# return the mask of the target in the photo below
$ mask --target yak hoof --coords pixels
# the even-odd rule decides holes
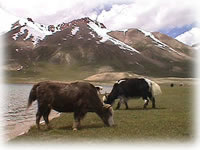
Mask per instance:
[[[77,131],[78,129],[77,128],[73,128],[73,131]]]

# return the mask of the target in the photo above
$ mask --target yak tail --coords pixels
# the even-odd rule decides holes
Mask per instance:
[[[36,93],[37,88],[39,85],[40,84],[35,84],[32,88],[30,92],[27,106],[27,111],[28,109],[32,104],[32,102],[36,100],[37,98],[37,91]]]
[[[151,87],[152,95],[155,96],[161,94],[162,94],[162,93],[161,89],[159,85],[153,81],[151,81]]]

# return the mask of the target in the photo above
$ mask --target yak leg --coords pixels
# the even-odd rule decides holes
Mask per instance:
[[[73,131],[77,131],[80,126],[80,119],[75,119],[73,125],[72,129],[73,127]]]
[[[144,104],[143,109],[146,109],[147,106],[149,101],[147,98],[143,98],[144,100]]]
[[[37,129],[40,129],[40,120],[42,115],[40,111],[38,110],[36,114],[36,123]]]
[[[155,98],[152,96],[150,100],[152,101],[152,108],[156,108],[155,103]]]
[[[128,105],[127,100],[128,102],[127,98],[123,98],[123,101],[126,107],[126,109],[128,109]]]
[[[48,117],[50,113],[51,109],[49,108],[48,107],[44,113],[43,112],[43,117],[45,121],[45,123],[47,127],[47,129],[50,129],[51,128],[49,124],[49,120]]]
[[[72,127],[74,131],[78,130],[78,127],[79,129],[81,125],[80,122],[84,117],[86,113],[86,111],[82,110],[81,110],[77,112],[74,112],[74,120],[73,127]]]
[[[117,105],[116,110],[120,108],[121,104],[121,100],[120,100]]]
[[[148,96],[149,100],[150,99],[152,103],[152,108],[153,108],[157,107],[155,105],[155,97],[151,94],[153,93],[149,93]]]
[[[42,116],[43,116],[43,117],[45,121],[45,123],[47,126],[47,128],[49,123],[48,116],[49,114],[51,109],[44,105],[40,103],[38,105],[38,110],[36,114],[36,125],[39,130],[40,128],[40,120]]]
[[[74,117],[73,128],[72,126],[73,130],[73,131],[77,131],[80,126],[80,119],[79,112],[74,112]]]
[[[124,101],[126,108],[127,110],[129,108],[128,105],[128,104],[126,100]]]
[[[120,100],[117,105],[116,110],[120,108],[122,102],[123,103],[124,102],[124,98],[122,97],[120,97]]]

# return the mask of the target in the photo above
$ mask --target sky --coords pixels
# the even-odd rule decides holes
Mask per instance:
[[[166,34],[170,36],[175,37],[191,29],[198,24],[199,13],[197,0],[102,0],[98,1],[94,0],[31,0],[0,0],[0,8],[7,12],[18,17],[23,17],[25,18],[30,17],[34,20],[40,23],[45,24],[58,24],[64,22],[68,22],[72,20],[88,16],[89,17],[103,23],[108,29],[113,30],[120,30],[130,28],[138,28],[149,31],[158,31]]]

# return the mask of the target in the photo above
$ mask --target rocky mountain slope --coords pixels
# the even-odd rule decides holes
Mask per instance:
[[[6,45],[6,53],[7,55],[5,64],[7,72],[11,74],[28,76],[41,75],[50,70],[53,70],[57,73],[64,74],[73,70],[80,70],[74,73],[89,72],[90,75],[101,72],[112,71],[123,71],[150,76],[171,76],[188,77],[192,76],[192,69],[194,50],[190,47],[166,35],[156,32],[152,33],[139,29],[129,29],[122,31],[109,31],[103,24],[88,18],[84,18],[72,21],[68,23],[64,23],[56,25],[49,25],[47,26],[36,23],[30,18],[17,21],[13,24],[11,30],[4,34]]]

